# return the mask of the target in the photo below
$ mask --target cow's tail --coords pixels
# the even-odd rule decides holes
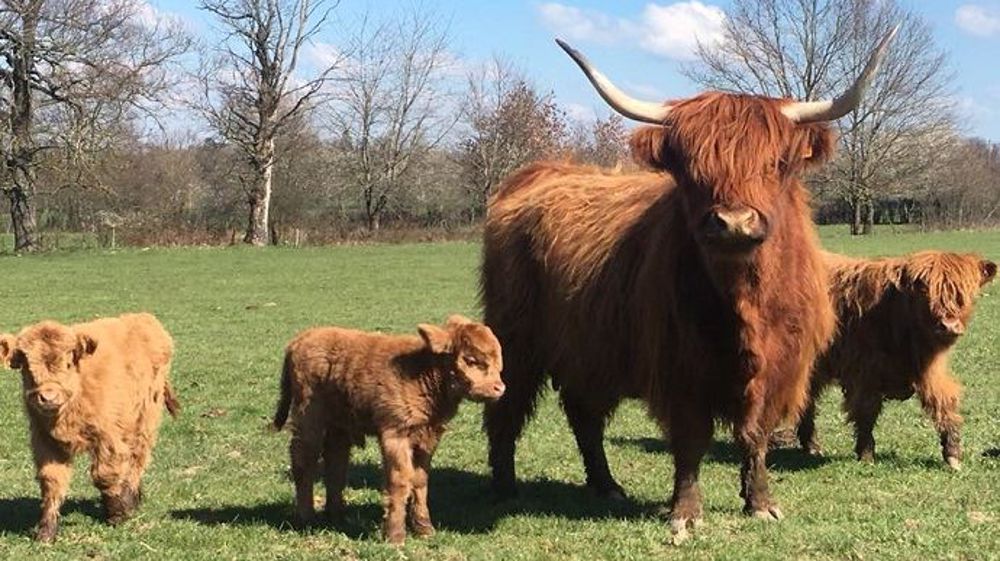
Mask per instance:
[[[280,431],[284,426],[288,417],[292,399],[292,390],[291,386],[292,382],[293,365],[291,352],[286,352],[283,365],[280,382],[280,394],[272,424],[273,430]]]
[[[181,410],[181,405],[168,379],[164,384],[164,404],[169,414],[175,419]]]

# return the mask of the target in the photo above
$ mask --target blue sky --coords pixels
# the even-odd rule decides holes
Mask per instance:
[[[678,98],[698,92],[698,88],[677,72],[689,57],[694,37],[708,37],[714,32],[730,0],[675,1],[667,0],[562,0],[555,2],[523,0],[489,1],[467,0],[423,0],[422,5],[433,9],[449,22],[453,51],[462,66],[472,68],[498,53],[517,64],[541,90],[550,90],[578,119],[606,114],[606,109],[570,60],[554,45],[553,38],[560,35],[585,52],[606,74],[634,96],[655,99]],[[965,132],[1000,142],[1000,0],[949,1],[945,0],[901,0],[905,6],[922,14],[931,25],[940,45],[949,52],[956,75],[955,94]],[[336,11],[336,19],[318,40],[331,45],[338,45],[337,29],[367,11],[377,17],[413,5],[412,1],[378,0],[342,0]],[[211,37],[211,25],[205,15],[197,10],[196,0],[146,0],[158,11],[179,15],[196,34]]]

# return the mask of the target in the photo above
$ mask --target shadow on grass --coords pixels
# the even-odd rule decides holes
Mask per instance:
[[[641,503],[633,501],[610,501],[595,496],[580,486],[558,481],[543,479],[519,482],[517,499],[496,503],[492,500],[488,476],[447,467],[432,469],[430,476],[429,504],[433,521],[438,529],[465,534],[488,533],[501,519],[522,514],[560,517],[573,520],[615,519],[657,515],[661,503]],[[170,513],[176,519],[192,520],[207,525],[232,525],[269,526],[281,531],[294,531],[292,497],[290,488],[287,502],[180,510]],[[377,537],[382,517],[381,503],[347,504],[343,520],[329,523],[329,527],[355,539]],[[378,488],[381,484],[381,467],[373,464],[359,464],[350,467],[348,486],[352,488]],[[322,522],[303,531],[307,532],[324,527]],[[315,493],[322,494],[322,484],[317,484]]]
[[[40,499],[35,497],[0,498],[0,534],[31,534],[40,516]],[[60,510],[61,518],[74,513],[78,513],[98,521],[104,522],[104,515],[96,500],[72,499],[65,502]]]
[[[817,468],[832,461],[831,457],[823,456],[812,456],[797,448],[777,448],[769,450],[767,462],[768,466],[776,471],[794,471]],[[712,444],[706,455],[705,461],[739,465],[742,461],[742,456],[737,446],[729,441],[720,441],[716,440]],[[648,453],[665,454],[669,452],[669,445],[662,439],[646,437],[632,438],[615,437],[610,439],[610,443],[617,446],[636,447]]]

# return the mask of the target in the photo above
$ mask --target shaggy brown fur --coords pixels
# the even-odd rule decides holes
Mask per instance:
[[[831,280],[831,292],[840,324],[839,333],[828,351],[817,363],[812,383],[811,399],[797,429],[800,443],[811,454],[821,454],[815,434],[815,401],[826,387],[835,380],[840,383],[844,396],[844,409],[856,432],[855,452],[860,460],[873,461],[875,444],[872,432],[885,399],[905,400],[916,393],[926,413],[932,420],[940,436],[943,457],[949,466],[958,470],[961,460],[959,403],[961,387],[951,374],[948,364],[950,350],[969,322],[981,287],[995,277],[997,265],[976,255],[925,251],[902,257],[870,260],[856,259],[834,254],[825,254]]]
[[[305,524],[314,516],[313,487],[319,456],[324,459],[327,515],[337,517],[345,506],[342,499],[351,446],[363,444],[365,435],[378,435],[385,471],[383,536],[392,543],[404,542],[407,502],[414,533],[425,536],[434,533],[427,504],[427,488],[431,457],[445,429],[445,423],[454,416],[463,397],[481,401],[498,399],[504,391],[500,346],[490,329],[460,316],[451,316],[444,328],[426,324],[418,325],[419,336],[395,336],[330,327],[316,328],[302,332],[287,345],[281,385],[281,394],[274,420],[275,428],[282,428],[291,409],[293,432],[290,447],[298,519]]]
[[[26,327],[16,336],[5,334],[0,337],[0,359],[7,367],[21,371],[25,406],[31,431],[31,441],[42,497],[42,512],[35,537],[42,541],[54,540],[58,527],[59,509],[66,496],[72,472],[72,458],[85,452],[91,455],[91,479],[100,491],[107,520],[113,524],[123,521],[132,513],[142,499],[141,479],[149,463],[164,409],[176,416],[179,406],[168,378],[173,349],[172,339],[153,315],[140,312],[68,326],[49,320]]]
[[[797,176],[804,168],[827,159],[833,150],[831,134],[825,125],[795,125],[780,113],[781,100],[712,93],[677,103],[664,126],[639,128],[630,141],[635,157],[655,172],[623,174],[591,167],[539,162],[514,173],[490,203],[485,229],[481,285],[486,320],[503,344],[507,394],[485,410],[484,424],[489,436],[494,488],[501,496],[514,493],[514,445],[533,409],[546,373],[552,376],[584,460],[588,486],[611,497],[623,493],[609,472],[603,445],[604,424],[622,398],[642,397],[671,438],[676,468],[672,504],[672,527],[679,535],[703,515],[697,473],[713,432],[713,418],[729,421],[744,452],[741,486],[747,512],[766,519],[782,516],[769,493],[764,459],[771,430],[783,419],[797,417],[806,402],[810,367],[833,335],[834,319],[805,190]],[[715,209],[754,208],[767,232],[759,243],[713,243],[703,235],[703,224]]]

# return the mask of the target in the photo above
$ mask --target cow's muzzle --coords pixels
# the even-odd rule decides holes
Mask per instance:
[[[740,252],[749,251],[762,243],[768,235],[768,227],[767,222],[758,211],[750,207],[741,207],[727,208],[717,207],[708,212],[702,221],[701,228],[702,237],[706,243],[719,249]]]

